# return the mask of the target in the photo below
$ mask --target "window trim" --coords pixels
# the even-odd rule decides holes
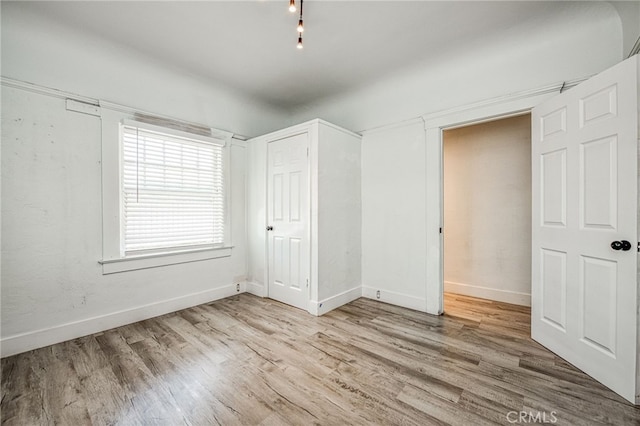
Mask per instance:
[[[211,136],[206,136],[151,124],[133,119],[133,114],[102,108],[101,114],[102,122],[102,229],[103,249],[102,258],[99,262],[102,266],[102,274],[108,274],[218,258],[231,256],[231,241],[230,192],[231,188],[230,153],[232,133],[211,128]],[[224,244],[212,246],[184,247],[149,253],[124,255],[123,230],[121,223],[123,216],[123,209],[121,193],[121,184],[122,174],[121,153],[122,147],[121,134],[123,125],[138,127],[171,135],[201,140],[223,146],[224,200]]]
[[[220,247],[201,249],[194,249],[132,256],[121,258],[99,261],[103,268],[103,275],[122,272],[151,268],[155,267],[187,263],[203,260],[213,259],[231,256],[232,246],[227,247]]]

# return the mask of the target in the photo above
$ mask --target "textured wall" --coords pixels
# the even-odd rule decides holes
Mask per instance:
[[[426,251],[426,198],[425,132],[421,123],[391,129],[364,136],[362,146],[362,265],[363,295],[376,298],[376,291],[380,290],[380,300],[424,311],[426,302],[426,269],[425,265]]]
[[[2,87],[2,302],[1,314],[3,355],[9,351],[19,351],[64,340],[235,293],[235,283],[244,281],[245,271],[245,196],[244,192],[245,148],[237,145],[231,148],[231,209],[233,245],[231,257],[104,275],[98,261],[102,259],[101,148],[101,121],[99,117],[65,110],[65,100],[20,89]]]
[[[319,282],[318,290],[319,300],[324,300],[361,286],[361,139],[321,123],[319,127],[318,150],[318,216],[319,238],[318,244]]]

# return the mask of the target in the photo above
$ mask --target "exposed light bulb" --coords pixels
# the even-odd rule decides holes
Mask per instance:
[[[298,24],[297,31],[300,33],[304,32],[303,20],[301,19],[300,19]]]
[[[289,9],[290,12],[296,12],[296,9],[295,0],[290,0]]]
[[[302,38],[301,34],[298,38],[297,48],[300,49],[304,48],[303,47]]]

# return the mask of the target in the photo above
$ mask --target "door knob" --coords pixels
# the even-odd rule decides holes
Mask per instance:
[[[273,226],[267,226],[266,229],[267,231],[271,231],[273,230]]]
[[[631,248],[631,244],[630,242],[626,240],[621,240],[623,241],[613,241],[611,244],[611,248],[616,251],[620,250],[625,251],[629,251]]]

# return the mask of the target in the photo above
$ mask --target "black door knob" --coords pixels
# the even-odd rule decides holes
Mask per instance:
[[[623,241],[613,241],[611,244],[611,248],[616,251],[620,250],[624,251],[628,251],[630,250],[632,246],[630,242],[626,240],[621,240]]]
[[[273,226],[267,226],[266,229],[267,231],[271,231],[273,230]]]

